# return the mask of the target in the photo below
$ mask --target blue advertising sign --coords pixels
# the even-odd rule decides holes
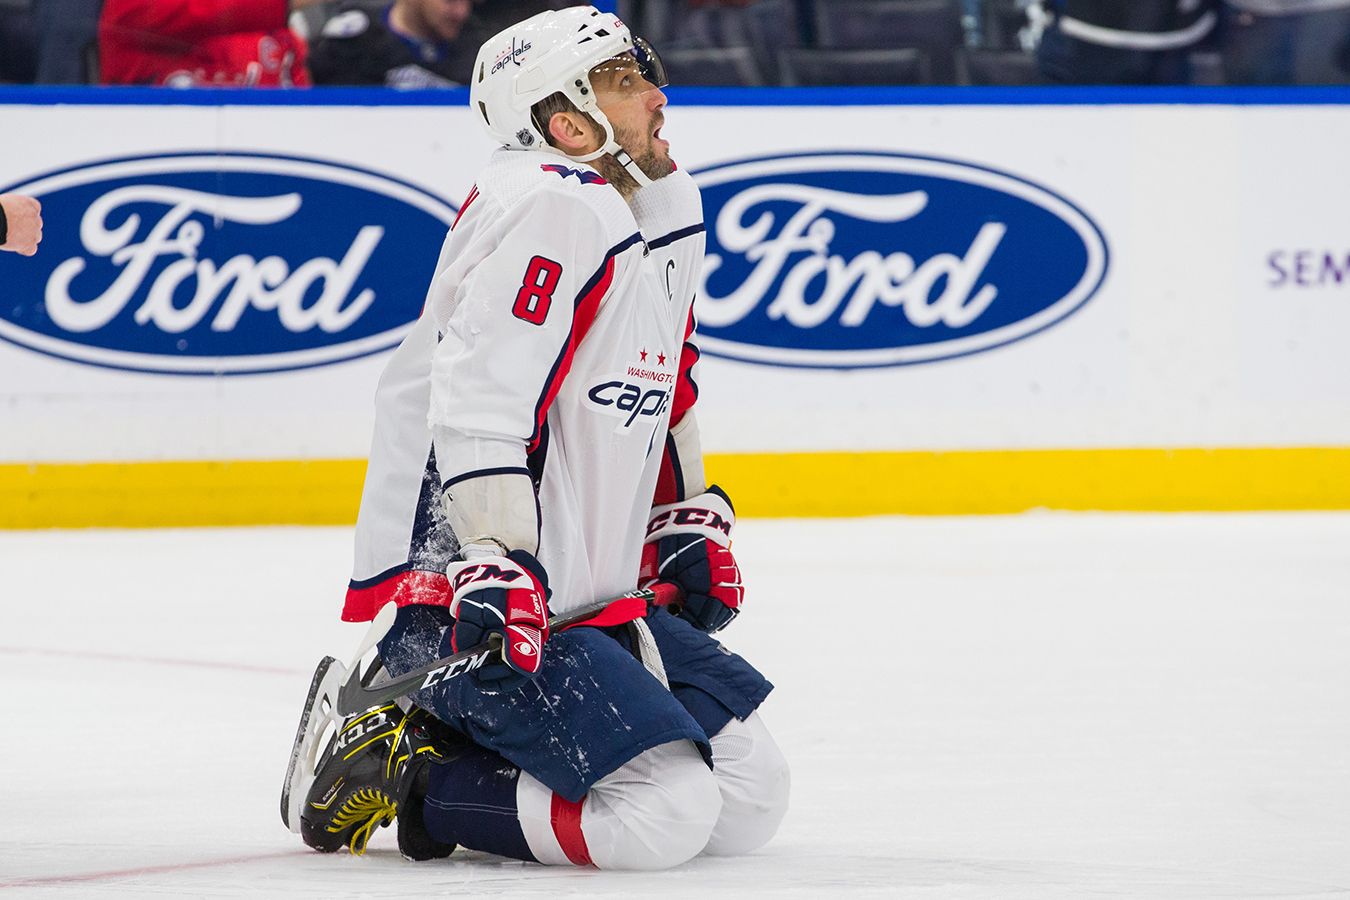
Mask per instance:
[[[46,226],[40,254],[30,259],[0,254],[0,338],[45,354],[109,368],[188,375],[232,375],[290,370],[335,363],[395,347],[419,314],[438,251],[456,212],[453,206],[419,188],[376,172],[322,160],[261,154],[201,152],[103,160],[46,174],[5,190],[34,195],[42,202]]]
[[[704,280],[696,308],[702,349],[709,354],[749,362],[798,367],[853,368],[907,365],[964,356],[1022,340],[1063,320],[1090,300],[1106,276],[1109,253],[1102,230],[1072,201],[1016,175],[955,160],[901,154],[850,151],[806,153],[735,161],[704,168],[693,174],[702,191],[708,235]]]

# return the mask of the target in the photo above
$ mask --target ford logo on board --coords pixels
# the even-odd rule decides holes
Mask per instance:
[[[732,162],[697,171],[708,226],[708,251],[697,309],[701,347],[710,354],[750,362],[807,367],[860,368],[929,362],[988,350],[1036,334],[1081,308],[1101,285],[1108,266],[1108,251],[1102,232],[1084,212],[1068,200],[1021,177],[958,161],[889,153],[821,152]]]
[[[101,161],[40,176],[5,190],[34,195],[43,203],[44,240],[35,258],[0,255],[0,338],[51,356],[119,369],[176,374],[243,374],[303,368],[354,359],[394,347],[419,315],[440,245],[455,215],[454,207],[421,189],[381,174],[331,162],[270,155],[202,152]]]

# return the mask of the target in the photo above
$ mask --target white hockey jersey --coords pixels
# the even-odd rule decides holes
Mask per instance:
[[[702,487],[701,460],[685,460],[682,474],[667,432],[674,413],[677,422],[696,396],[691,309],[705,249],[701,202],[692,178],[679,171],[640,190],[630,204],[593,169],[550,151],[496,151],[443,245],[421,318],[393,355],[379,382],[374,439],[356,528],[355,567],[342,618],[368,621],[385,602],[449,604],[444,568],[467,535],[455,536],[441,503],[442,490],[490,474],[528,474],[534,485],[538,524],[538,557],[548,574],[555,614],[635,587],[645,529],[659,478],[665,478],[664,499]]]

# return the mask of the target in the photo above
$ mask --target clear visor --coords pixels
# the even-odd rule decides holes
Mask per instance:
[[[616,93],[640,94],[655,88],[664,88],[669,84],[665,67],[656,51],[645,39],[634,37],[634,46],[632,50],[603,61],[591,69],[589,75],[594,88]]]
[[[653,46],[643,38],[634,36],[634,49],[631,54],[637,61],[644,78],[658,88],[664,88],[669,85],[669,81],[666,67]]]

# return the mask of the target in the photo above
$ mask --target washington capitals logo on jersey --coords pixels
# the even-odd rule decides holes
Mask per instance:
[[[543,171],[555,173],[561,178],[565,179],[574,175],[582,184],[607,184],[606,179],[596,173],[576,169],[559,164],[547,164],[540,167]]]

